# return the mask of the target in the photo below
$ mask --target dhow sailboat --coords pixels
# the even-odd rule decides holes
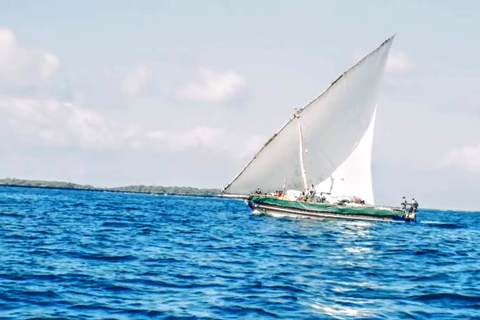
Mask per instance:
[[[398,208],[375,206],[372,183],[371,158],[378,91],[394,37],[391,37],[338,78],[319,96],[303,108],[297,110],[281,129],[272,136],[244,168],[222,191],[222,196],[227,197],[243,198],[254,213],[287,216],[299,216],[326,219],[341,219],[402,222],[414,220],[414,216],[405,214],[405,210]]]

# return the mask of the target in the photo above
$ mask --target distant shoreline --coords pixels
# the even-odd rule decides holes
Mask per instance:
[[[218,197],[221,190],[217,189],[170,186],[156,186],[136,185],[108,188],[102,188],[89,185],[84,185],[67,182],[36,180],[30,180],[11,178],[6,178],[4,179],[0,179],[0,186],[9,187],[41,188],[48,189],[53,189],[85,191],[97,191],[123,193],[153,194],[164,195],[204,196],[209,197]]]

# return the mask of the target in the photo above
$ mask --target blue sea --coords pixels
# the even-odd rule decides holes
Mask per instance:
[[[480,213],[419,210],[419,224],[402,224],[279,218],[252,215],[244,202],[229,199],[24,188],[0,187],[0,319],[340,319],[464,319],[480,318]]]

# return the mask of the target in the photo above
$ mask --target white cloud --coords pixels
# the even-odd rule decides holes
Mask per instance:
[[[60,69],[60,61],[57,56],[52,53],[35,49],[25,48],[19,45],[14,34],[10,29],[0,28],[0,85],[7,86],[32,86],[41,85],[50,80],[57,74]]]
[[[480,114],[480,97],[478,97],[476,93],[467,92],[461,93],[456,92],[456,97],[449,100],[445,100],[445,102],[439,106],[439,110],[446,112],[461,114]]]
[[[218,140],[221,136],[222,130],[217,128],[203,127],[197,127],[188,130],[175,132],[173,131],[164,131],[160,130],[139,132],[136,137],[137,141],[141,141],[147,144],[150,149],[154,146],[154,149],[168,150],[174,152],[180,152],[200,147],[205,148],[216,148]]]
[[[57,73],[60,69],[60,61],[58,57],[52,53],[46,52],[45,51],[43,59],[43,63],[40,66],[40,74],[43,79],[49,79]]]
[[[246,80],[234,71],[229,71],[222,73],[216,73],[207,69],[203,68],[199,70],[199,76],[197,80],[186,85],[177,91],[177,96],[183,99],[196,102],[228,103],[238,97],[242,92],[246,85]]]
[[[35,99],[0,97],[0,136],[4,133],[8,133],[24,142],[51,147],[78,147],[87,149],[114,150],[127,150],[172,153],[177,153],[200,148],[218,152],[228,153],[235,158],[242,159],[252,156],[256,152],[265,139],[254,136],[249,137],[239,133],[228,131],[222,128],[215,128],[203,126],[195,127],[181,131],[157,130],[150,130],[134,124],[120,126],[109,122],[98,113],[83,107],[74,103],[58,101],[53,99]]]
[[[395,73],[406,73],[414,69],[415,65],[413,61],[410,57],[406,52],[390,52],[386,67],[386,71],[388,72]]]
[[[128,124],[119,125],[109,121],[100,114],[77,103],[60,101],[47,91],[60,83],[56,82],[61,66],[60,60],[55,54],[41,50],[25,48],[19,45],[12,30],[0,28],[0,137],[9,137],[20,143],[52,147],[76,147],[86,149],[115,150],[135,150],[168,153],[177,153],[199,148],[228,153],[238,158],[249,156],[253,139],[246,139],[243,134],[229,132],[222,128],[199,126],[179,131],[148,129],[136,124]],[[184,98],[196,101],[226,102],[236,98],[245,85],[245,80],[235,72],[215,73],[206,69],[201,69],[198,81],[190,84],[179,91]],[[138,97],[148,92],[154,81],[154,75],[147,64],[141,63],[126,74],[121,84],[121,91],[124,96],[131,98]],[[246,143],[239,153],[238,145]],[[33,87],[34,93],[28,90]]]
[[[141,63],[132,70],[126,74],[122,82],[121,87],[122,94],[126,97],[133,98],[138,97],[146,93],[150,89],[152,84],[154,80],[154,75],[151,69],[146,63]]]
[[[69,146],[92,147],[96,148],[106,146],[109,141],[109,133],[103,118],[98,114],[69,102],[62,102],[51,99],[36,99],[14,98],[2,97],[0,100],[0,117],[5,120],[6,126],[2,125],[3,130],[8,130],[16,136],[23,140],[31,142],[39,142],[44,145],[49,146]]]
[[[130,128],[129,137],[129,143],[124,143],[124,145],[128,145],[133,149],[138,150],[161,151],[175,153],[188,151],[201,148],[216,152],[228,153],[235,159],[245,160],[253,156],[265,141],[264,137],[252,136],[229,131],[223,128],[216,128],[201,126],[182,131],[166,131],[162,130],[148,131],[137,128],[136,129]]]
[[[443,162],[444,165],[455,165],[460,166],[464,169],[469,172],[476,173],[480,173],[480,146],[475,147],[466,147],[452,150],[447,156]]]

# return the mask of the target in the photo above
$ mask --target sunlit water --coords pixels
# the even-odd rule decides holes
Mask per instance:
[[[275,318],[292,319],[353,318],[382,319],[405,318],[443,319],[480,317],[480,213],[420,211],[418,224],[404,224],[276,218],[265,216],[253,216],[242,201],[222,199],[21,188],[0,187],[0,318],[135,319],[150,318],[167,319],[262,319]]]

